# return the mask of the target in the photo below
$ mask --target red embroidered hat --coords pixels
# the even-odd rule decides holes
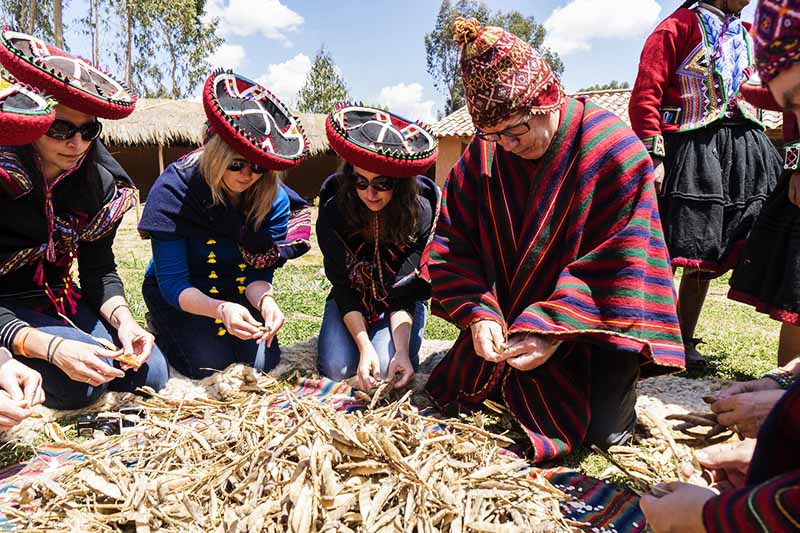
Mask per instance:
[[[800,60],[800,0],[760,0],[756,11],[755,24],[756,62],[760,77],[763,82],[768,82],[784,70],[792,66]]]
[[[509,118],[516,113],[530,110],[535,114],[545,114],[559,108],[563,101],[564,93],[560,83],[547,62],[525,41],[499,27],[482,27],[476,19],[459,17],[453,25],[454,39],[461,47],[461,70],[468,109],[475,125],[480,128],[492,127]]]
[[[42,96],[33,89],[18,82],[6,71],[0,67],[0,145],[21,145],[31,143],[43,135],[49,128],[55,117],[53,102]]]
[[[205,82],[203,93],[203,103],[209,125],[209,133],[218,134],[232,148],[249,161],[272,170],[286,170],[301,163],[309,151],[309,143],[300,123],[274,94],[254,81],[232,72],[219,69],[213,72]]]
[[[387,111],[362,105],[344,102],[337,105],[336,109],[328,115],[325,123],[327,137],[331,146],[339,156],[351,164],[379,174],[394,177],[412,177],[423,173],[435,162],[438,155],[438,143],[431,131],[429,126],[420,122],[414,122]]]
[[[124,85],[88,62],[46,43],[35,37],[4,27],[0,35],[0,63],[17,79],[52,97],[59,103],[90,115],[107,119],[122,119],[133,112],[137,99]]]

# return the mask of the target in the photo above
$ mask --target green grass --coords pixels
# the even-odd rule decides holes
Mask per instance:
[[[728,276],[712,281],[708,297],[695,334],[706,342],[698,349],[708,356],[715,366],[705,372],[694,372],[691,377],[713,375],[727,379],[748,379],[757,377],[775,366],[779,324],[762,314],[756,313],[752,307],[726,299]],[[278,303],[288,319],[280,335],[280,341],[284,346],[306,340],[318,333],[325,301],[331,286],[322,272],[322,258],[316,243],[312,241],[312,250],[298,260],[292,261],[276,272],[274,281]],[[131,212],[126,218],[115,242],[115,251],[131,309],[136,319],[143,321],[145,310],[140,289],[145,269],[150,259],[150,248],[148,243],[139,239],[135,229],[135,218]],[[583,447],[560,461],[562,465],[579,469],[591,475],[597,475],[609,465],[605,459]],[[442,340],[456,339],[458,329],[438,317],[431,317],[426,326],[424,338]],[[0,464],[9,464],[29,457],[32,452],[30,448],[6,447],[0,448]]]

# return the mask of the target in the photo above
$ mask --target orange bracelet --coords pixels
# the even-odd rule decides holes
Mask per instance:
[[[29,355],[25,352],[24,348],[24,344],[27,338],[34,329],[33,327],[28,327],[26,331],[22,335],[19,341],[15,343],[16,345],[15,351],[16,353],[25,357],[29,357]]]

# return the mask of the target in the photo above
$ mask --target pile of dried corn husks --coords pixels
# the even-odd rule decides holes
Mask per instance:
[[[502,453],[497,445],[505,439],[476,426],[452,421],[448,430],[429,432],[432,423],[408,403],[408,395],[391,403],[374,397],[368,409],[348,414],[336,410],[333,405],[308,398],[298,398],[278,387],[274,379],[254,374],[240,389],[227,391],[224,400],[195,399],[175,400],[153,394],[144,404],[147,416],[128,434],[78,443],[69,440],[53,425],[50,436],[86,455],[84,463],[66,466],[55,479],[29,482],[21,486],[17,501],[0,509],[13,526],[35,531],[202,531],[225,532],[288,531],[302,532],[395,531],[442,532],[569,531],[572,526],[560,515],[559,500],[565,496],[515,456]]]

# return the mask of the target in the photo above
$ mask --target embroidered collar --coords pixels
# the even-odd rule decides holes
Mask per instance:
[[[725,12],[718,8],[712,5],[705,2],[698,2],[698,8],[705,10],[723,20],[728,16]],[[730,16],[738,17],[738,14],[731,13]]]

